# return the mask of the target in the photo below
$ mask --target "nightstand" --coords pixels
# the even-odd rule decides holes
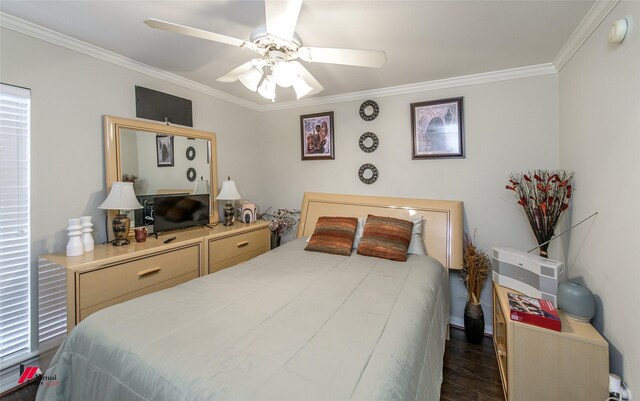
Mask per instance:
[[[563,331],[559,332],[525,323],[511,320],[507,294],[519,292],[493,283],[493,340],[506,401],[556,401],[573,400],[596,401],[605,400],[608,396],[608,344],[600,334],[588,323],[584,323],[568,318],[558,310]]]

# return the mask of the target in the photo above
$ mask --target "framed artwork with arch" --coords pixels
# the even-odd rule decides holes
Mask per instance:
[[[411,104],[412,146],[412,159],[460,158],[464,158],[464,135],[463,112],[463,97],[455,97],[457,98],[442,99]]]

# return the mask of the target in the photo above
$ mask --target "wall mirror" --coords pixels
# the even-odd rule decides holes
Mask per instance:
[[[130,181],[134,183],[134,191],[143,208],[130,213],[132,236],[134,227],[149,226],[153,199],[156,195],[184,193],[189,194],[197,194],[209,193],[209,216],[212,223],[219,220],[216,198],[217,194],[216,137],[214,133],[190,129],[110,116],[104,116],[106,186],[109,191],[112,183],[118,181]],[[189,181],[186,171],[194,171],[198,174],[194,181]],[[156,139],[171,136],[173,141],[160,141]],[[109,211],[110,222],[115,212]],[[164,163],[170,159],[172,163]]]
[[[378,136],[371,132],[366,132],[362,134],[359,140],[359,146],[362,151],[366,153],[372,153],[377,149],[379,145],[379,141]]]

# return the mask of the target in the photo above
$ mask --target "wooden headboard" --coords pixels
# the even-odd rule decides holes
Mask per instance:
[[[436,200],[365,196],[306,192],[304,197],[297,237],[309,236],[313,233],[318,218],[322,216],[338,216],[361,217],[366,218],[368,214],[408,219],[417,216],[422,216],[424,221],[423,228],[423,239],[428,255],[433,257],[450,269],[461,269],[463,264],[463,205],[461,201]]]

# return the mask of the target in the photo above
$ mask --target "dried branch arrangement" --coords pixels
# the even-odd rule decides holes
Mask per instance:
[[[518,204],[522,207],[533,231],[540,248],[540,256],[548,257],[547,251],[548,244],[543,244],[553,237],[556,226],[565,210],[569,207],[569,203],[572,193],[572,186],[574,173],[561,170],[537,170],[524,173],[510,173],[510,184],[505,188],[515,192]]]
[[[480,299],[480,294],[485,280],[491,270],[491,262],[489,257],[485,251],[477,248],[473,243],[469,236],[465,233],[464,240],[463,268],[460,272],[460,276],[467,288],[468,292],[468,302],[478,304]]]

